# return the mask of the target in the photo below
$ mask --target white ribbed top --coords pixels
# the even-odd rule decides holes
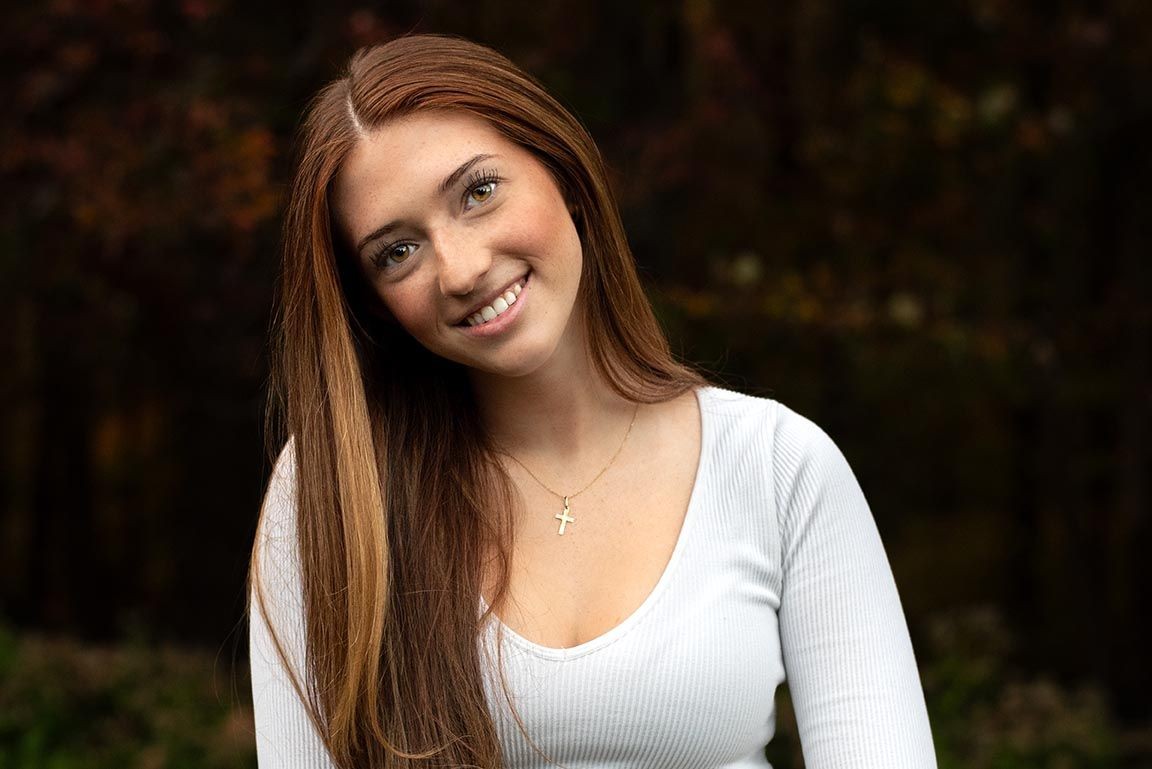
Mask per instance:
[[[702,419],[701,458],[684,523],[670,560],[652,593],[625,621],[597,638],[568,649],[544,647],[523,638],[493,618],[482,637],[482,648],[492,660],[500,642],[507,681],[518,711],[535,743],[559,764],[574,769],[728,769],[769,766],[763,751],[776,729],[775,690],[782,681],[789,682],[807,769],[935,769],[936,761],[922,689],[901,603],[881,539],[861,488],[841,451],[819,425],[776,401],[709,386],[697,390]],[[255,607],[249,633],[259,766],[263,768],[332,767],[269,643],[263,618]],[[303,657],[299,578],[295,568],[292,486],[294,475],[289,443],[276,466],[266,500],[266,583],[278,627],[291,634],[289,651],[296,666]],[[508,768],[548,766],[523,737],[503,701],[492,667],[485,682]]]

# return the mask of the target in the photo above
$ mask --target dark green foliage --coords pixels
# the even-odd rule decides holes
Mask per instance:
[[[236,680],[216,667],[219,661],[202,652],[128,644],[117,647],[102,647],[34,636],[18,636],[6,627],[0,629],[0,769],[237,769],[256,765],[249,690],[243,674]]]

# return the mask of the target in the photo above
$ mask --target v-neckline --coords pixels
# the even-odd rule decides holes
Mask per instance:
[[[572,647],[554,647],[542,645],[526,638],[505,624],[494,611],[488,618],[493,627],[515,644],[539,657],[556,660],[568,660],[594,652],[619,639],[637,625],[658,601],[672,579],[678,563],[682,559],[691,530],[698,515],[696,508],[700,505],[701,490],[709,470],[712,436],[712,427],[708,414],[707,402],[709,386],[701,386],[694,390],[699,410],[700,446],[693,484],[685,513],[673,551],[659,579],[648,595],[630,615],[615,626],[595,637]],[[481,614],[489,608],[487,602],[481,593],[480,600],[480,610]]]

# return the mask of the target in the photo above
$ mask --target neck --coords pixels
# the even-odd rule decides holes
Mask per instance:
[[[562,475],[574,480],[581,478],[586,467],[603,465],[619,446],[636,411],[636,405],[616,393],[598,373],[580,344],[561,345],[549,362],[530,374],[516,377],[508,377],[472,370],[470,376],[484,425],[495,443],[521,461],[543,468],[565,468]]]

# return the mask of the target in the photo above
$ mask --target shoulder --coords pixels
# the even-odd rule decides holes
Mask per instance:
[[[765,437],[769,428],[775,417],[775,410],[780,404],[771,398],[743,393],[714,385],[708,385],[697,390],[702,420],[707,423],[718,440],[717,448],[730,450],[747,441]]]
[[[281,450],[274,464],[268,480],[259,517],[256,546],[264,553],[266,561],[294,553],[296,534],[296,490],[297,462],[294,436],[290,436]]]
[[[294,486],[297,466],[295,436],[293,435],[288,437],[273,466],[269,481],[269,489],[276,488],[281,491],[289,487]]]
[[[855,482],[855,478],[842,451],[827,431],[811,418],[775,398],[746,394],[715,386],[700,389],[702,413],[705,420],[711,422],[713,450],[734,473],[741,466],[756,477],[767,476],[771,483],[778,510],[785,515],[797,492],[811,493],[817,485],[847,481]]]
[[[839,506],[839,501],[852,497],[854,481],[838,447],[820,424],[777,398],[746,394],[711,385],[698,391],[706,430],[710,487],[714,490],[718,517],[734,541],[757,543],[765,564],[771,565],[766,577],[771,584],[781,580],[779,569],[811,521],[822,521]]]
[[[711,419],[719,437],[732,449],[750,440],[764,443],[774,455],[779,451],[792,455],[824,451],[832,440],[826,431],[813,420],[782,402],[771,397],[743,393],[712,385],[699,389],[701,408],[705,419]]]
[[[296,448],[294,436],[289,436],[274,462],[266,487],[264,506],[284,506],[292,503],[296,486],[297,465]]]

